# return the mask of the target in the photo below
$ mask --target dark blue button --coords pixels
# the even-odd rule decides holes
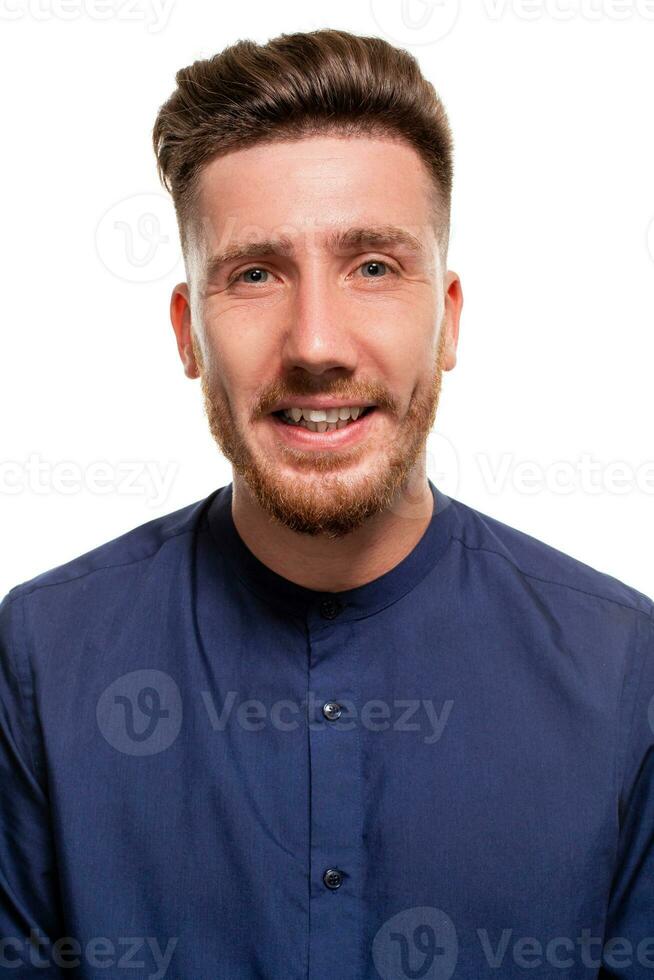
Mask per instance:
[[[331,620],[335,618],[342,610],[342,604],[338,599],[331,597],[322,600],[320,604],[320,613],[323,618]]]
[[[329,888],[333,890],[337,889],[342,884],[343,878],[342,872],[337,869],[327,869],[324,874],[323,877],[324,884]]]

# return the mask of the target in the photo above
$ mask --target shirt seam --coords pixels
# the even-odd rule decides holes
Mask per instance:
[[[158,545],[155,550],[145,555],[123,562],[115,562],[93,568],[72,577],[59,580],[55,582],[41,583],[28,589],[28,583],[22,583],[13,587],[9,592],[8,596],[12,602],[19,598],[26,598],[43,589],[48,589],[73,583],[98,572],[114,569],[127,567],[154,558],[167,543],[177,537],[194,533],[194,528],[187,529],[173,533]]]
[[[23,761],[27,763],[32,776],[42,789],[43,772],[41,766],[37,764],[35,749],[35,737],[32,727],[34,716],[34,687],[26,651],[26,637],[27,633],[25,607],[22,596],[9,594],[8,599],[9,627],[9,642],[6,649],[6,655],[17,682],[18,699],[21,706],[19,725],[26,757]],[[22,622],[22,637],[20,636],[18,618],[19,614]]]
[[[452,535],[454,539],[459,541],[466,549],[473,551],[485,551],[505,560],[522,575],[533,580],[554,585],[596,598],[604,601],[613,603],[621,607],[651,618],[651,612],[646,609],[642,609],[637,605],[629,605],[616,599],[586,590],[570,584],[553,579],[549,579],[524,570],[509,557],[494,549],[486,547],[467,544],[462,538]]]
[[[619,772],[619,783],[617,787],[618,797],[619,813],[621,820],[627,807],[627,802],[625,798],[625,784],[628,756],[636,719],[636,709],[638,701],[638,693],[641,687],[643,674],[645,670],[649,645],[654,627],[654,603],[647,618],[649,627],[642,642],[643,653],[638,666],[638,675],[633,686],[631,712],[628,729],[624,743],[621,749],[621,765],[617,765],[619,753],[616,753],[616,776]],[[625,675],[620,693],[619,708],[622,707],[629,670],[625,668]],[[637,641],[635,657],[641,645]]]

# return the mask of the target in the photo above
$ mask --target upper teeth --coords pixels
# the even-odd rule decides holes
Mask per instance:
[[[364,408],[358,406],[354,407],[344,406],[343,407],[331,408],[324,410],[295,407],[285,409],[283,413],[295,422],[299,422],[301,418],[314,422],[333,422],[350,419],[356,420]]]

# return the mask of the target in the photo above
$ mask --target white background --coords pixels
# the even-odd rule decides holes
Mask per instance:
[[[208,431],[198,383],[184,378],[168,316],[170,291],[184,276],[171,203],[158,183],[150,133],[158,107],[172,93],[175,71],[244,37],[263,42],[279,33],[330,27],[385,37],[414,53],[446,104],[456,143],[450,267],[461,275],[464,299],[457,368],[445,376],[435,432],[430,439],[430,476],[445,492],[654,596],[653,297],[654,265],[654,0],[467,0],[465,4],[393,0],[333,2],[321,12],[285,0],[234,5],[178,0],[0,0],[0,62],[2,74],[2,395],[0,592],[145,522],[199,499],[232,478]],[[99,492],[97,463],[105,465],[104,493]],[[595,464],[590,478],[582,474],[583,457]],[[125,487],[128,465],[138,482]],[[526,480],[524,464],[536,465]]]

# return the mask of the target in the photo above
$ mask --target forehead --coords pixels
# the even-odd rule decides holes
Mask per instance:
[[[228,153],[209,162],[202,170],[198,181],[196,235],[206,247],[215,248],[248,238],[255,239],[284,236],[295,241],[299,249],[304,242],[319,245],[334,229],[355,226],[397,226],[407,228],[427,245],[432,239],[434,188],[431,177],[419,154],[405,140],[366,136],[349,137],[321,135],[262,144]]]

